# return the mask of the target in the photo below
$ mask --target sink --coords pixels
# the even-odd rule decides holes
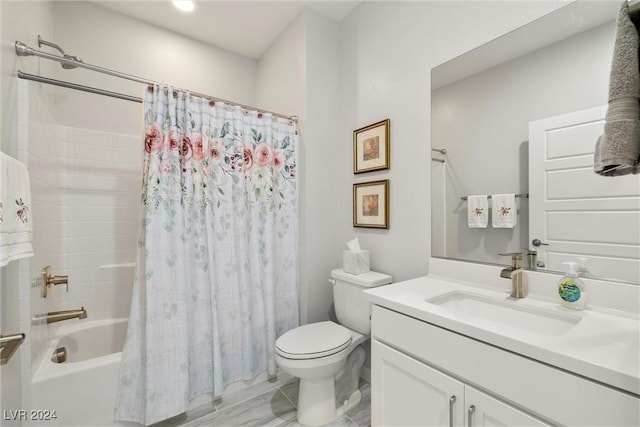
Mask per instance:
[[[536,334],[556,336],[564,335],[576,325],[582,318],[563,314],[540,308],[523,305],[521,301],[508,298],[500,299],[463,291],[453,291],[425,300],[429,303],[444,307],[454,312],[460,317],[476,322],[498,324],[502,327],[507,326]]]

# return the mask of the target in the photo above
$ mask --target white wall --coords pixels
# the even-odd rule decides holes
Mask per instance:
[[[343,185],[335,171],[349,166],[351,159],[334,156],[346,141],[340,139],[339,129],[341,124],[339,98],[340,90],[339,69],[340,29],[338,23],[310,9],[306,8],[260,59],[258,69],[257,102],[263,108],[299,115],[299,197],[300,267],[299,279],[301,324],[329,319],[329,309],[333,296],[328,280],[330,270],[341,266],[342,243],[345,238],[346,225],[339,222],[344,207],[337,204],[334,196],[335,190]]]
[[[302,323],[327,319],[332,297],[327,277],[331,269],[342,265],[341,254],[347,240],[358,235],[364,248],[371,249],[371,269],[392,274],[397,281],[426,274],[430,247],[430,228],[429,217],[430,195],[429,176],[430,69],[435,65],[494,38],[560,6],[563,2],[378,2],[364,2],[339,25],[311,11],[303,12],[260,59],[258,67],[257,103],[264,108],[300,115],[300,282]],[[391,119],[391,170],[355,176],[352,170],[352,130],[388,117]],[[387,178],[391,181],[391,222],[389,230],[352,228],[352,183]],[[337,104],[339,112],[332,111]]]
[[[57,1],[54,5],[55,27],[53,41],[71,55],[77,55],[86,62],[137,76],[248,105],[255,105],[257,64],[254,60],[127,17],[89,2]],[[66,91],[57,92],[54,115],[60,124],[84,128],[134,134],[140,131],[141,119],[140,106],[89,94]],[[82,69],[65,70],[56,65],[54,78],[142,97],[143,88],[141,84]],[[105,102],[109,111],[108,115],[102,113]],[[41,49],[57,53],[54,49],[44,47]],[[112,105],[120,105],[124,107],[113,109]]]
[[[521,252],[529,247],[528,218],[528,199],[518,199],[519,213],[516,229],[469,229],[467,225],[467,205],[460,200],[461,196],[473,194],[528,193],[528,126],[531,121],[606,104],[607,100],[609,73],[614,37],[614,23],[609,23],[518,58],[439,89],[432,94],[432,141],[434,146],[447,149],[446,254],[434,246],[434,255],[498,263],[508,263],[510,259],[499,256],[498,253]],[[442,200],[438,188],[433,188],[435,200]],[[434,221],[434,228],[439,229],[444,223]],[[455,115],[450,113],[455,107]]]
[[[37,36],[53,37],[53,3],[46,1],[20,1],[2,0],[0,4],[2,11],[2,42],[0,54],[2,58],[0,87],[2,110],[2,148],[5,153],[13,156],[17,155],[16,135],[17,123],[17,84],[16,73],[18,69],[33,74],[52,72],[55,65],[45,59],[18,57],[15,52],[14,41],[19,40],[37,47]],[[38,86],[45,99],[46,88]]]
[[[27,147],[18,145],[18,111],[25,111],[28,101],[18,102],[18,83],[15,77],[17,69],[32,73],[52,69],[51,64],[37,60],[20,58],[15,55],[14,42],[18,40],[33,43],[39,33],[45,36],[51,36],[53,31],[52,4],[48,2],[39,2],[9,1],[3,0],[0,4],[0,35],[1,41],[0,60],[0,149],[5,153],[17,158],[23,162],[27,161]],[[23,259],[0,269],[0,334],[23,332],[29,336],[28,310],[24,310],[28,303],[30,261]],[[2,377],[0,388],[0,399],[3,409],[19,409],[27,407],[29,403],[29,390],[23,389],[21,378],[30,378],[31,371],[29,338],[21,346],[8,364],[1,367]],[[48,100],[47,89],[37,86],[35,89],[44,100]],[[1,420],[2,425],[20,425],[20,423],[12,420]]]
[[[363,247],[371,251],[371,269],[392,274],[396,281],[426,274],[430,248],[430,68],[559,7],[563,2],[468,2],[363,2],[342,23],[342,59],[341,68],[343,129],[340,136],[344,143],[336,157],[352,158],[351,136],[353,130],[385,118],[391,118],[391,170],[354,176],[349,166],[338,171],[342,185],[336,192],[338,205],[345,206],[340,223],[351,223],[351,182],[390,178],[390,230],[354,229],[353,234],[359,237]]]
[[[306,51],[306,16],[304,12],[299,14],[268,49],[263,53],[257,64],[256,97],[256,104],[263,108],[277,112],[299,116],[298,129],[303,128],[305,119],[306,79],[305,73],[307,56]]]
[[[18,283],[19,289],[28,291],[21,294],[20,307],[21,323],[26,328],[22,331],[28,335],[24,343],[24,351],[29,353],[29,358],[24,361],[23,384],[25,391],[30,389],[27,385],[37,365],[35,354],[42,350],[48,338],[47,327],[42,324],[38,325],[31,322],[32,317],[48,311],[48,301],[41,296],[42,289],[36,279],[47,262],[57,253],[57,249],[53,244],[53,235],[56,231],[51,227],[47,227],[47,223],[57,223],[58,215],[57,206],[59,197],[55,192],[54,178],[55,162],[49,151],[54,149],[53,126],[53,119],[41,92],[36,87],[31,92],[27,81],[18,81],[18,115],[17,119],[18,133],[18,158],[29,167],[31,190],[31,201],[30,208],[32,216],[33,236],[32,241],[34,256],[20,261],[20,268],[27,267],[21,274]]]
[[[332,288],[328,281],[330,269],[342,267],[342,254],[346,241],[351,239],[351,224],[341,222],[343,211],[350,208],[351,204],[344,205],[336,196],[343,187],[348,186],[337,171],[351,167],[352,157],[339,156],[345,144],[351,146],[351,138],[344,138],[340,131],[343,125],[340,103],[342,84],[340,77],[340,62],[341,28],[336,22],[310,10],[307,16],[307,58],[306,65],[307,87],[306,110],[307,115],[306,144],[302,153],[305,163],[305,168],[301,218],[303,226],[301,252],[302,281],[308,288],[308,323],[329,319],[329,306],[333,299]]]
[[[305,183],[305,169],[304,154],[307,144],[306,124],[307,120],[306,103],[306,68],[305,64],[307,59],[306,22],[306,13],[302,12],[296,18],[264,53],[258,61],[258,72],[256,90],[256,103],[262,107],[269,110],[298,116],[298,172],[298,209],[300,214],[304,208],[305,194],[303,190]],[[304,280],[306,276],[302,261],[305,246],[303,237],[304,233],[304,221],[299,214],[299,250],[301,254],[299,258],[299,269],[298,278],[300,320],[302,324],[306,323],[308,308],[308,287]]]

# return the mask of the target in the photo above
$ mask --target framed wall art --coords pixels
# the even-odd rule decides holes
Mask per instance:
[[[353,132],[354,156],[354,174],[378,170],[390,169],[390,119],[384,120],[356,130]]]
[[[389,180],[373,181],[353,184],[353,226],[357,227],[378,228],[389,229]]]

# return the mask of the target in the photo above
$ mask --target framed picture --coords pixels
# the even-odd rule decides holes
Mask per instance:
[[[386,119],[377,123],[355,130],[353,134],[354,154],[354,174],[377,170],[389,169],[390,165],[390,120]]]
[[[375,181],[353,184],[353,226],[357,227],[378,228],[389,229],[389,180],[381,180]]]

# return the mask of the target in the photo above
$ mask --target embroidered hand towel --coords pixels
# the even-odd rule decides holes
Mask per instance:
[[[472,195],[467,197],[468,215],[468,224],[469,228],[486,228],[488,224],[489,209],[488,208],[488,195]]]
[[[10,261],[26,257],[33,256],[32,241],[31,200],[28,170],[24,164],[0,152],[0,267],[7,265]]]
[[[498,194],[491,196],[492,202],[492,226],[495,228],[514,228],[517,223],[517,207],[516,205],[515,194]]]

